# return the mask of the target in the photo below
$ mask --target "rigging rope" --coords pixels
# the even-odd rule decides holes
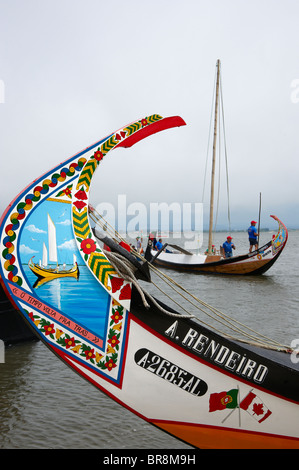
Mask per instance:
[[[227,154],[226,140],[225,131],[225,127],[224,112],[223,99],[222,84],[221,73],[220,75],[220,96],[221,100],[222,120],[223,124],[224,144],[225,157],[226,167],[226,178],[227,188],[228,208],[228,216],[229,228],[229,232],[231,232],[231,228],[230,209],[230,205],[229,186],[228,163]]]
[[[146,308],[150,308],[150,306],[146,300],[146,297],[148,297],[160,311],[170,316],[184,318],[189,318],[194,316],[190,315],[183,315],[174,313],[169,311],[165,309],[156,301],[154,297],[150,294],[142,287],[141,287],[133,273],[134,269],[133,265],[121,255],[113,253],[103,250],[104,253],[113,266],[116,270],[119,276],[127,281],[132,283],[136,288],[141,296],[143,303]]]
[[[212,125],[213,111],[213,104],[215,100],[216,88],[216,83],[217,73],[215,72],[214,84],[214,88],[212,100],[212,105],[210,117],[209,131],[208,136],[208,142],[207,149],[205,166],[204,179],[203,185],[202,200],[202,204],[204,201],[204,196],[206,181],[207,166],[208,162],[210,148],[211,134]]]
[[[220,193],[221,177],[220,179],[221,171],[221,145],[219,145],[218,152],[219,153],[218,162],[219,167],[218,170],[218,180],[217,201],[214,226],[214,231],[216,230],[218,218],[219,205]],[[220,135],[221,131],[220,120],[219,118],[218,129],[219,141],[220,143]]]

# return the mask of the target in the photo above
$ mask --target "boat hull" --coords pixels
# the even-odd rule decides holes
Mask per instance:
[[[279,229],[277,235],[269,242],[255,251],[244,255],[236,256],[229,258],[225,258],[215,255],[208,256],[192,254],[188,255],[184,254],[177,254],[162,252],[156,257],[157,252],[153,250],[150,251],[150,256],[146,254],[148,261],[152,260],[153,264],[164,268],[184,272],[192,272],[210,274],[241,275],[259,275],[264,273],[270,269],[272,265],[276,262],[283,250],[287,242],[288,237],[288,233],[287,229],[281,221],[275,216],[271,216],[279,223]]]
[[[95,386],[139,417],[191,445],[203,449],[214,448],[239,449],[248,449],[299,448],[298,421],[298,387],[291,388],[286,392],[282,383],[298,381],[298,372],[288,367],[291,362],[289,353],[281,353],[281,364],[275,363],[271,358],[271,354],[266,358],[253,349],[248,349],[218,337],[191,321],[166,319],[152,309],[150,325],[145,316],[149,314],[141,309],[135,315],[127,311],[127,335],[122,362],[122,370],[117,383],[100,373],[96,365],[84,363],[79,356],[58,346],[56,341],[47,340],[47,345],[66,363]],[[241,403],[252,392],[257,398],[257,416],[251,410],[223,408],[211,410],[212,395],[220,395],[232,389],[239,390]],[[230,372],[228,365],[233,355],[247,358],[238,372],[237,364]],[[208,338],[209,342],[201,352],[198,338]],[[219,345],[215,356],[208,352],[208,344]],[[221,357],[220,351],[229,351],[224,362]],[[263,406],[269,411],[268,417],[264,412]],[[253,362],[255,369],[251,377]]]
[[[92,176],[104,156],[114,148],[129,146],[158,131],[183,124],[180,117],[165,121],[158,115],[153,115],[124,127],[81,152],[34,181],[12,202],[1,220],[0,231],[1,240],[0,273],[8,293],[22,316],[36,334],[53,353],[82,377],[139,417],[195,447],[204,448],[278,448],[299,448],[299,375],[297,362],[292,360],[292,353],[273,351],[234,341],[207,329],[197,320],[186,318],[151,298],[145,305],[135,282],[120,273],[109,260],[94,236],[88,220],[88,197]],[[40,227],[41,215],[49,210],[54,222],[62,219],[61,198],[63,198],[63,208],[66,246],[75,246],[75,255],[86,270],[77,282],[59,277],[55,283],[35,289],[28,263],[28,252],[32,252],[27,228],[36,227],[35,235],[42,242],[44,230]],[[109,426],[109,415],[103,409],[102,431]]]
[[[54,268],[47,269],[33,263],[29,263],[29,267],[31,270],[37,277],[41,279],[45,279],[49,280],[57,278],[71,277],[78,278],[79,276],[79,270],[78,266],[74,266],[74,267],[68,270],[59,270],[59,271]]]

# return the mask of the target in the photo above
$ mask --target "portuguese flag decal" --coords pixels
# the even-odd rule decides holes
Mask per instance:
[[[214,393],[210,395],[209,406],[209,411],[212,412],[220,410],[229,409],[233,409],[238,407],[238,394],[239,390],[237,389],[231,389],[231,390],[218,393]]]

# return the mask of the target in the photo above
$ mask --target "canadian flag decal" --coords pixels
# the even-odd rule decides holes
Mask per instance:
[[[240,404],[240,408],[246,411],[252,416],[260,423],[262,422],[269,417],[272,413],[264,404],[262,400],[256,395],[252,392],[250,392],[242,401]]]

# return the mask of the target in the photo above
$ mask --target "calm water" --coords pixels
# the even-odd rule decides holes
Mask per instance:
[[[184,444],[146,423],[104,395],[73,372],[58,359],[40,342],[31,342],[6,348],[5,363],[0,365],[0,449],[39,449],[44,448],[63,449],[191,449]],[[287,246],[277,262],[265,275],[257,277],[231,277],[183,274],[167,271],[171,277],[206,302],[253,328],[286,344],[299,337],[299,268],[299,231],[290,231]],[[246,233],[234,233],[234,241],[237,246],[237,255],[247,249],[247,240]],[[224,241],[226,234],[217,233],[215,241],[216,247]],[[268,241],[272,234],[263,233],[262,243]]]

